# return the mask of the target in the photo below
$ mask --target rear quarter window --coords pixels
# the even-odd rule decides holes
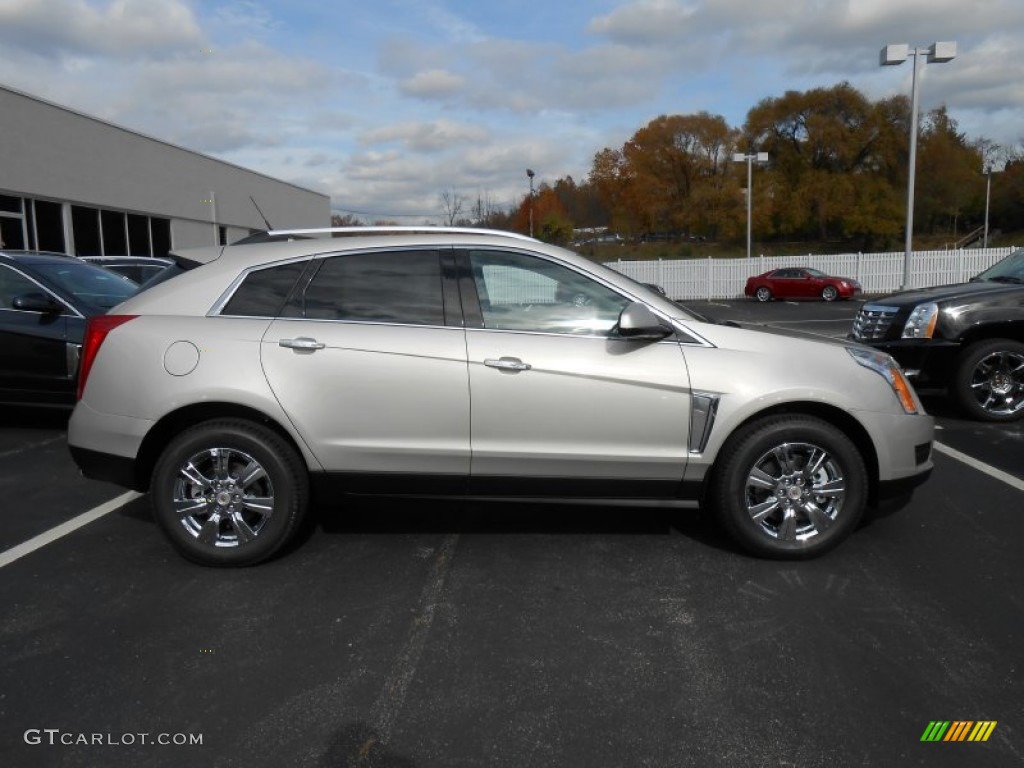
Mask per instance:
[[[296,282],[309,262],[301,261],[252,271],[246,276],[221,311],[220,315],[256,317],[278,317]]]

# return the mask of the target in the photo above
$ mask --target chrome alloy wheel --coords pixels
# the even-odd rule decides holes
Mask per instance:
[[[1024,354],[1003,350],[996,350],[979,360],[971,373],[969,384],[971,394],[983,410],[996,416],[1011,416],[1021,411],[1024,406]]]
[[[842,469],[833,456],[820,447],[809,443],[784,443],[769,450],[754,462],[746,481],[745,492],[747,512],[753,522],[770,538],[786,542],[803,542],[827,530],[836,520],[843,508],[846,490]]]
[[[255,540],[268,523],[274,511],[274,488],[264,467],[250,455],[239,450],[228,448],[210,448],[190,456],[179,468],[173,484],[173,507],[183,528],[202,545],[217,547],[235,547]]]

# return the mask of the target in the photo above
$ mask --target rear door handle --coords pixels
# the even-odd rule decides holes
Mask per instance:
[[[490,367],[506,371],[518,372],[531,369],[531,365],[522,361],[518,358],[512,357],[503,357],[496,359],[491,358],[484,360],[484,365]]]
[[[325,344],[317,341],[316,339],[307,337],[299,337],[291,339],[280,339],[279,346],[292,349],[306,351],[313,351],[324,348]]]

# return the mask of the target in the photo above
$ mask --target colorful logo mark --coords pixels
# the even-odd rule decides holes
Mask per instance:
[[[920,740],[924,742],[935,742],[939,741],[958,742],[968,741],[977,742],[988,741],[998,721],[930,721]]]

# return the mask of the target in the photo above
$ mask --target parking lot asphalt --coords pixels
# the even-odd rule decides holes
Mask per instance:
[[[1023,762],[1024,571],[1021,567],[1024,465],[1020,426],[969,423],[931,396],[941,443],[976,464],[938,452],[935,474],[904,509],[875,517],[836,551],[817,561],[781,564],[740,555],[705,515],[678,510],[566,505],[367,501],[321,504],[299,547],[257,569],[215,570],[190,565],[171,551],[150,519],[147,497],[140,498],[0,568],[4,622],[0,642],[0,765],[23,766],[1016,766]],[[4,551],[123,493],[119,488],[78,478],[66,450],[64,413],[0,410],[0,473]],[[721,302],[712,315],[842,336],[856,304]],[[921,742],[932,721],[996,721],[986,742]]]

